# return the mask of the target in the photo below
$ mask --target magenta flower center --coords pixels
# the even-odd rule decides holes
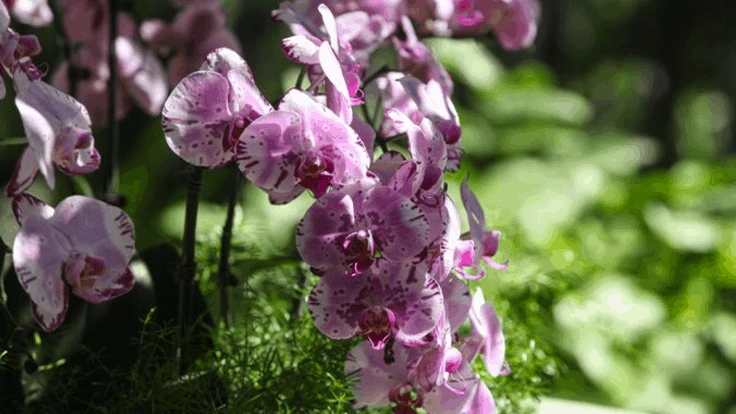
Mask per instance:
[[[295,175],[298,183],[302,186],[312,191],[317,199],[325,194],[331,183],[334,170],[334,164],[329,158],[315,152],[310,151],[299,158],[297,165]]]
[[[360,230],[348,235],[343,242],[343,247],[349,269],[349,276],[356,276],[363,273],[373,264],[375,252],[375,245],[372,234],[369,230]]]
[[[392,328],[395,320],[393,313],[389,310],[380,306],[374,306],[365,310],[362,314],[359,320],[359,326],[363,334],[370,343],[373,349],[379,350],[383,348],[390,337]]]
[[[94,285],[97,278],[105,272],[105,262],[103,258],[92,256],[88,256],[75,250],[65,264],[64,269],[64,279],[75,291],[81,289],[89,289]]]
[[[393,409],[392,412],[402,414],[416,413],[416,408],[422,407],[423,401],[423,395],[420,390],[415,390],[411,383],[405,383],[393,387],[389,392],[389,397],[390,401],[397,404]]]

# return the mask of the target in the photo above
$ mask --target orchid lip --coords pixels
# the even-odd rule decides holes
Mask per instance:
[[[359,319],[359,326],[363,334],[370,343],[373,349],[378,350],[383,349],[391,337],[391,333],[395,323],[395,318],[393,312],[380,306],[374,306],[364,310]]]

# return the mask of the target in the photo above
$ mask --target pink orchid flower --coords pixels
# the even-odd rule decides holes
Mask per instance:
[[[22,287],[30,295],[34,316],[40,326],[47,332],[57,329],[66,316],[70,292],[91,303],[97,303],[117,297],[131,290],[135,280],[127,267],[134,253],[134,229],[130,219],[122,210],[97,200],[81,196],[71,196],[60,202],[55,209],[30,195],[22,194],[13,198],[13,210],[20,227],[14,241],[12,254],[14,266]]]
[[[393,43],[398,55],[398,62],[399,70],[420,80],[426,83],[432,80],[436,81],[447,96],[451,96],[454,86],[452,79],[447,71],[436,58],[433,51],[427,46],[419,40],[410,19],[406,16],[401,19],[402,27],[406,36],[405,41],[394,36]]]
[[[460,243],[456,251],[456,264],[455,271],[463,277],[473,279],[480,279],[486,274],[481,265],[482,260],[490,267],[499,270],[504,270],[508,268],[508,261],[504,263],[497,263],[491,258],[497,254],[501,232],[486,230],[485,217],[483,210],[475,195],[467,184],[467,176],[461,186],[461,196],[467,213],[470,230],[470,240],[464,243]],[[471,273],[463,271],[466,266],[473,269]]]
[[[451,23],[452,33],[469,35],[480,34],[490,28],[494,33],[500,45],[507,50],[520,50],[531,46],[537,34],[537,25],[536,16],[539,5],[537,0],[456,0],[456,21]]]
[[[177,84],[189,74],[198,70],[203,60],[214,50],[221,48],[227,48],[240,55],[242,53],[239,41],[227,26],[226,16],[218,1],[180,1],[180,5],[186,6],[177,15],[170,24],[158,19],[144,21],[141,25],[140,30],[141,38],[147,43],[163,53],[174,52],[174,56],[169,60],[168,73],[169,82],[172,86]]]
[[[308,301],[309,311],[318,329],[327,336],[333,339],[348,339],[358,335],[363,336],[370,342],[372,349],[382,350],[391,336],[401,343],[414,343],[432,331],[436,327],[442,315],[443,301],[441,289],[436,281],[427,274],[426,267],[408,262],[395,262],[381,259],[377,261],[375,266],[358,278],[346,278],[343,271],[335,269],[324,274],[313,289]]]
[[[327,106],[347,123],[352,123],[352,113],[351,106],[364,104],[362,98],[363,93],[359,88],[361,66],[352,54],[352,47],[339,37],[340,32],[337,20],[327,6],[320,4],[317,8],[322,17],[324,31],[298,13],[288,4],[282,4],[282,8],[275,14],[276,18],[289,24],[295,35],[282,40],[282,49],[288,58],[298,63],[306,65],[314,87],[320,84],[324,79],[327,98]]]
[[[370,160],[364,144],[356,132],[340,118],[308,94],[293,88],[284,97],[279,104],[278,110],[260,118],[245,129],[236,148],[238,166],[245,176],[259,187],[268,192],[272,203],[281,204],[292,200],[306,189],[310,190],[316,198],[322,197],[330,187],[347,185],[365,178]]]
[[[21,157],[6,191],[9,194],[19,194],[27,188],[39,170],[44,176],[50,188],[54,189],[55,183],[54,166],[69,175],[89,174],[100,166],[100,155],[94,147],[94,139],[92,135],[90,118],[84,106],[73,98],[38,79],[32,79],[21,67],[16,67],[13,78],[16,94],[15,102],[21,116],[30,149],[25,151]]]
[[[174,153],[190,164],[212,169],[222,166],[234,160],[236,143],[247,126],[263,115],[272,111],[272,107],[258,89],[249,66],[237,53],[229,49],[220,48],[210,53],[200,69],[184,78],[174,89],[164,104],[162,115],[162,124],[167,143]]]
[[[499,318],[492,304],[485,301],[482,290],[478,288],[473,296],[469,315],[471,323],[473,327],[473,333],[466,340],[466,345],[470,351],[470,362],[480,351],[487,370],[492,376],[505,375],[509,372],[508,366],[505,362],[505,342]]]
[[[384,352],[376,352],[368,341],[364,341],[355,347],[348,353],[345,365],[345,375],[349,378],[358,378],[353,387],[354,400],[353,407],[357,409],[375,409],[388,406],[392,403],[396,403],[398,412],[415,413],[415,408],[422,407],[424,393],[419,387],[415,386],[407,370],[408,363],[417,353],[415,349],[398,344],[393,345],[393,361],[387,362],[384,357]]]
[[[5,5],[10,8],[10,10],[15,18],[22,23],[25,24],[36,27],[43,27],[49,25],[53,20],[53,14],[48,4],[48,0],[2,0]]]
[[[421,209],[407,197],[387,187],[378,185],[368,186],[354,185],[326,194],[308,209],[298,227],[296,239],[297,247],[303,259],[315,269],[324,270],[336,267],[344,274],[351,276],[358,276],[372,266],[377,254],[386,259],[397,261],[406,260],[420,253],[429,243],[429,225]]]

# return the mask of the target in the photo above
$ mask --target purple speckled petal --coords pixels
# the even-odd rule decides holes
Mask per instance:
[[[230,87],[228,80],[220,74],[210,71],[198,71],[187,76],[176,86],[165,103],[162,114],[162,125],[167,143],[173,152],[190,164],[212,168],[220,166],[232,160],[234,153],[229,141],[229,130],[232,117],[228,103]]]
[[[21,285],[31,298],[35,318],[45,331],[49,332],[55,330],[60,325],[64,318],[68,307],[68,290],[62,280],[62,267],[64,262],[69,256],[71,245],[62,233],[41,217],[28,215],[15,238],[12,251],[13,263]]]
[[[384,293],[385,307],[389,309],[395,314],[396,322],[395,336],[398,341],[409,345],[421,339],[435,329],[443,316],[444,310],[442,291],[437,282],[427,274],[426,267],[408,262],[394,262],[380,259],[372,273],[384,282]]]
[[[230,91],[228,95],[230,112],[234,115],[245,121],[245,126],[264,114],[271,112],[273,108],[257,87],[251,70],[246,61],[233,50],[226,48],[219,48],[208,54],[200,69],[214,71],[227,78],[230,85]]]
[[[363,311],[372,305],[375,295],[376,288],[380,289],[380,282],[370,277],[346,277],[342,269],[335,269],[324,274],[312,291],[308,299],[308,308],[315,324],[322,333],[333,339],[348,339],[360,333],[359,320]],[[373,286],[378,282],[379,286]]]
[[[281,42],[282,49],[286,57],[295,62],[306,65],[311,65],[319,63],[319,48],[320,40],[308,35],[296,35],[290,37],[284,38]]]
[[[70,239],[72,246],[76,251],[91,256],[104,258],[107,271],[107,277],[117,280],[126,270],[135,250],[135,237],[133,225],[129,216],[120,209],[103,202],[85,196],[70,196],[59,203],[55,210],[54,216],[50,219],[51,223],[61,231]]]
[[[344,256],[342,244],[344,237],[356,230],[354,201],[351,197],[343,192],[335,192],[326,194],[316,201],[306,212],[297,229],[296,238],[297,247],[303,259],[312,267],[319,268],[342,265]]]
[[[5,189],[5,194],[9,197],[23,193],[32,183],[39,171],[38,163],[34,153],[30,146],[26,146],[19,158],[10,180]]]
[[[347,356],[345,366],[345,375],[349,378],[356,376],[358,380],[354,384],[353,390],[355,397],[353,407],[357,409],[368,409],[386,406],[390,403],[389,392],[395,387],[408,382],[406,370],[409,355],[406,348],[398,344],[393,347],[395,362],[389,365],[384,362],[384,353],[373,349],[368,342],[364,341],[351,350]]]
[[[387,187],[380,186],[372,189],[367,192],[363,203],[365,219],[373,233],[382,256],[392,260],[400,261],[411,257],[421,252],[430,243],[429,236],[430,230],[428,222],[421,209],[408,198]]]
[[[40,217],[44,219],[48,219],[53,216],[55,209],[43,201],[27,193],[23,193],[15,195],[11,199],[11,209],[16,220],[21,227],[26,219],[31,216]]]
[[[450,274],[445,280],[440,283],[445,306],[445,310],[449,323],[451,332],[455,332],[458,328],[467,319],[471,304],[471,297],[468,287],[463,281]]]
[[[236,159],[238,167],[244,175],[256,185],[269,193],[280,194],[286,193],[293,194],[299,186],[300,190],[304,189],[296,184],[294,173],[298,157],[303,149],[302,140],[302,121],[300,116],[292,112],[280,110],[263,116],[252,123],[245,129],[240,137],[236,146]],[[277,196],[278,200],[285,197]]]
[[[505,348],[505,343],[500,321],[494,307],[490,302],[486,302],[481,289],[478,289],[473,296],[470,314],[470,319],[476,333],[485,340],[483,352],[482,356],[488,371],[491,375],[496,376],[500,375],[504,368]]]

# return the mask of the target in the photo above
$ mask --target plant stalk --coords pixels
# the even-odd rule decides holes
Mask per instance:
[[[226,220],[222,232],[220,247],[219,276],[220,304],[221,316],[227,330],[232,326],[232,316],[230,312],[229,295],[228,287],[231,283],[232,275],[229,262],[232,243],[232,230],[234,222],[235,209],[240,197],[242,186],[242,174],[237,167],[233,165],[234,178],[228,204]]]
[[[177,324],[179,336],[176,355],[179,376],[183,375],[185,364],[188,360],[190,352],[189,327],[193,320],[190,300],[190,305],[185,313],[184,301],[191,298],[192,286],[196,278],[196,264],[195,257],[196,235],[197,217],[200,193],[202,182],[203,168],[190,166],[190,176],[187,185],[188,189],[186,203],[184,230],[182,244],[182,265],[179,276]]]

